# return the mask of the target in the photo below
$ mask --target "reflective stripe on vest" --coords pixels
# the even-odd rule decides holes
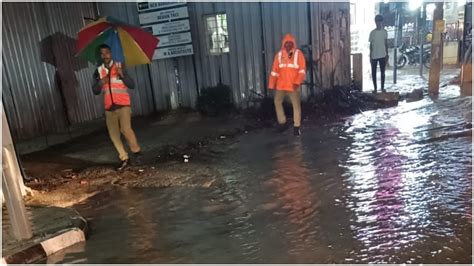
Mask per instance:
[[[278,54],[279,66],[281,68],[290,68],[299,69],[298,61],[298,56],[299,50],[296,50],[294,55],[293,64],[283,64],[281,60],[282,58],[282,54],[281,50]]]
[[[128,94],[128,90],[126,89],[122,89],[112,88],[111,90],[113,94]],[[108,88],[107,90],[103,90],[103,93],[106,94],[110,94],[110,90]]]

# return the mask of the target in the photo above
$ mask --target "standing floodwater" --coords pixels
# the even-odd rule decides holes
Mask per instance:
[[[472,172],[471,99],[448,96],[434,101],[427,99],[413,103],[401,103],[399,107],[366,112],[330,123],[303,127],[301,137],[264,130],[242,136],[233,143],[202,155],[220,171],[219,184],[209,188],[189,187],[158,189],[118,189],[97,196],[78,206],[78,211],[91,220],[92,231],[83,249],[67,253],[61,262],[104,263],[359,263],[381,262],[402,263],[470,263],[472,246],[471,189]]]

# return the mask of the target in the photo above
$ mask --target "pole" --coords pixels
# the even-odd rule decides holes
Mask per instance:
[[[314,98],[315,94],[314,81],[314,70],[312,61],[313,55],[313,32],[312,34],[313,27],[313,23],[309,23],[309,38],[310,42],[308,46],[308,50],[309,54],[308,56],[311,60],[309,65],[310,79],[310,92],[311,98]],[[312,22],[312,15],[311,17],[312,7],[312,3],[308,1],[308,13],[307,11],[308,17],[308,21]]]
[[[363,63],[362,65],[363,60],[362,53],[357,53],[352,55],[353,69],[353,77],[352,77],[356,86],[361,90],[363,89]]]
[[[423,69],[424,67],[423,62],[423,58],[424,44],[426,37],[426,26],[425,28],[426,22],[426,3],[423,3],[423,4],[420,10],[420,22],[419,24],[420,28],[419,33],[420,31],[420,57],[419,61],[420,67],[419,72],[420,76],[423,76]]]
[[[32,238],[32,233],[31,226],[28,219],[25,206],[23,201],[22,190],[23,180],[16,157],[14,155],[13,143],[11,137],[9,125],[6,117],[4,108],[2,103],[2,123],[3,121],[2,130],[2,139],[3,143],[2,150],[2,164],[3,170],[2,181],[2,192],[5,198],[6,205],[14,237],[18,240]]]
[[[431,50],[431,63],[429,75],[429,93],[436,96],[439,92],[439,85],[440,75],[442,60],[442,53],[443,47],[442,32],[444,31],[443,8],[443,2],[436,2],[436,9],[434,10],[433,21],[433,36]]]
[[[260,21],[261,39],[262,62],[263,72],[263,83],[264,89],[263,87],[264,96],[267,97],[268,93],[268,86],[267,81],[268,77],[266,60],[265,41],[264,27],[263,8],[263,3],[261,2],[260,1],[259,6]]]
[[[394,61],[393,68],[393,84],[396,84],[397,74],[397,60],[398,40],[398,24],[399,20],[398,15],[398,5],[397,8],[395,10],[396,14],[395,15],[395,23],[394,42],[394,54],[393,63]]]
[[[150,83],[151,94],[153,109],[153,110],[154,115],[157,111],[157,107],[155,95],[153,80],[152,75],[151,68],[151,64],[154,64],[152,63],[148,64],[146,66],[148,74],[149,83]]]
[[[393,84],[397,84],[397,52],[399,45],[399,41],[402,35],[402,30],[401,15],[401,3],[396,3],[396,14],[395,31],[394,50],[394,54],[393,63],[394,61],[393,68]]]

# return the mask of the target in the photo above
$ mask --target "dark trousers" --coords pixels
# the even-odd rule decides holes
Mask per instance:
[[[384,90],[385,76],[386,59],[384,58],[379,58],[377,59],[371,59],[371,63],[372,79],[374,87],[374,90],[377,91],[377,77],[376,73],[377,67],[377,62],[380,66],[381,74],[381,87],[382,91]]]

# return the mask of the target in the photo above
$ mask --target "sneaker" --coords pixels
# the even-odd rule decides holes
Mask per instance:
[[[120,165],[117,169],[117,171],[121,171],[128,167],[129,165],[129,159],[125,159],[127,160],[123,160]]]
[[[288,129],[288,125],[286,124],[279,124],[277,128],[277,132],[280,133],[281,133],[287,130]]]
[[[294,135],[296,136],[300,136],[301,134],[301,132],[300,127],[294,127]]]
[[[386,93],[386,90],[384,89],[382,89],[382,93]]]

